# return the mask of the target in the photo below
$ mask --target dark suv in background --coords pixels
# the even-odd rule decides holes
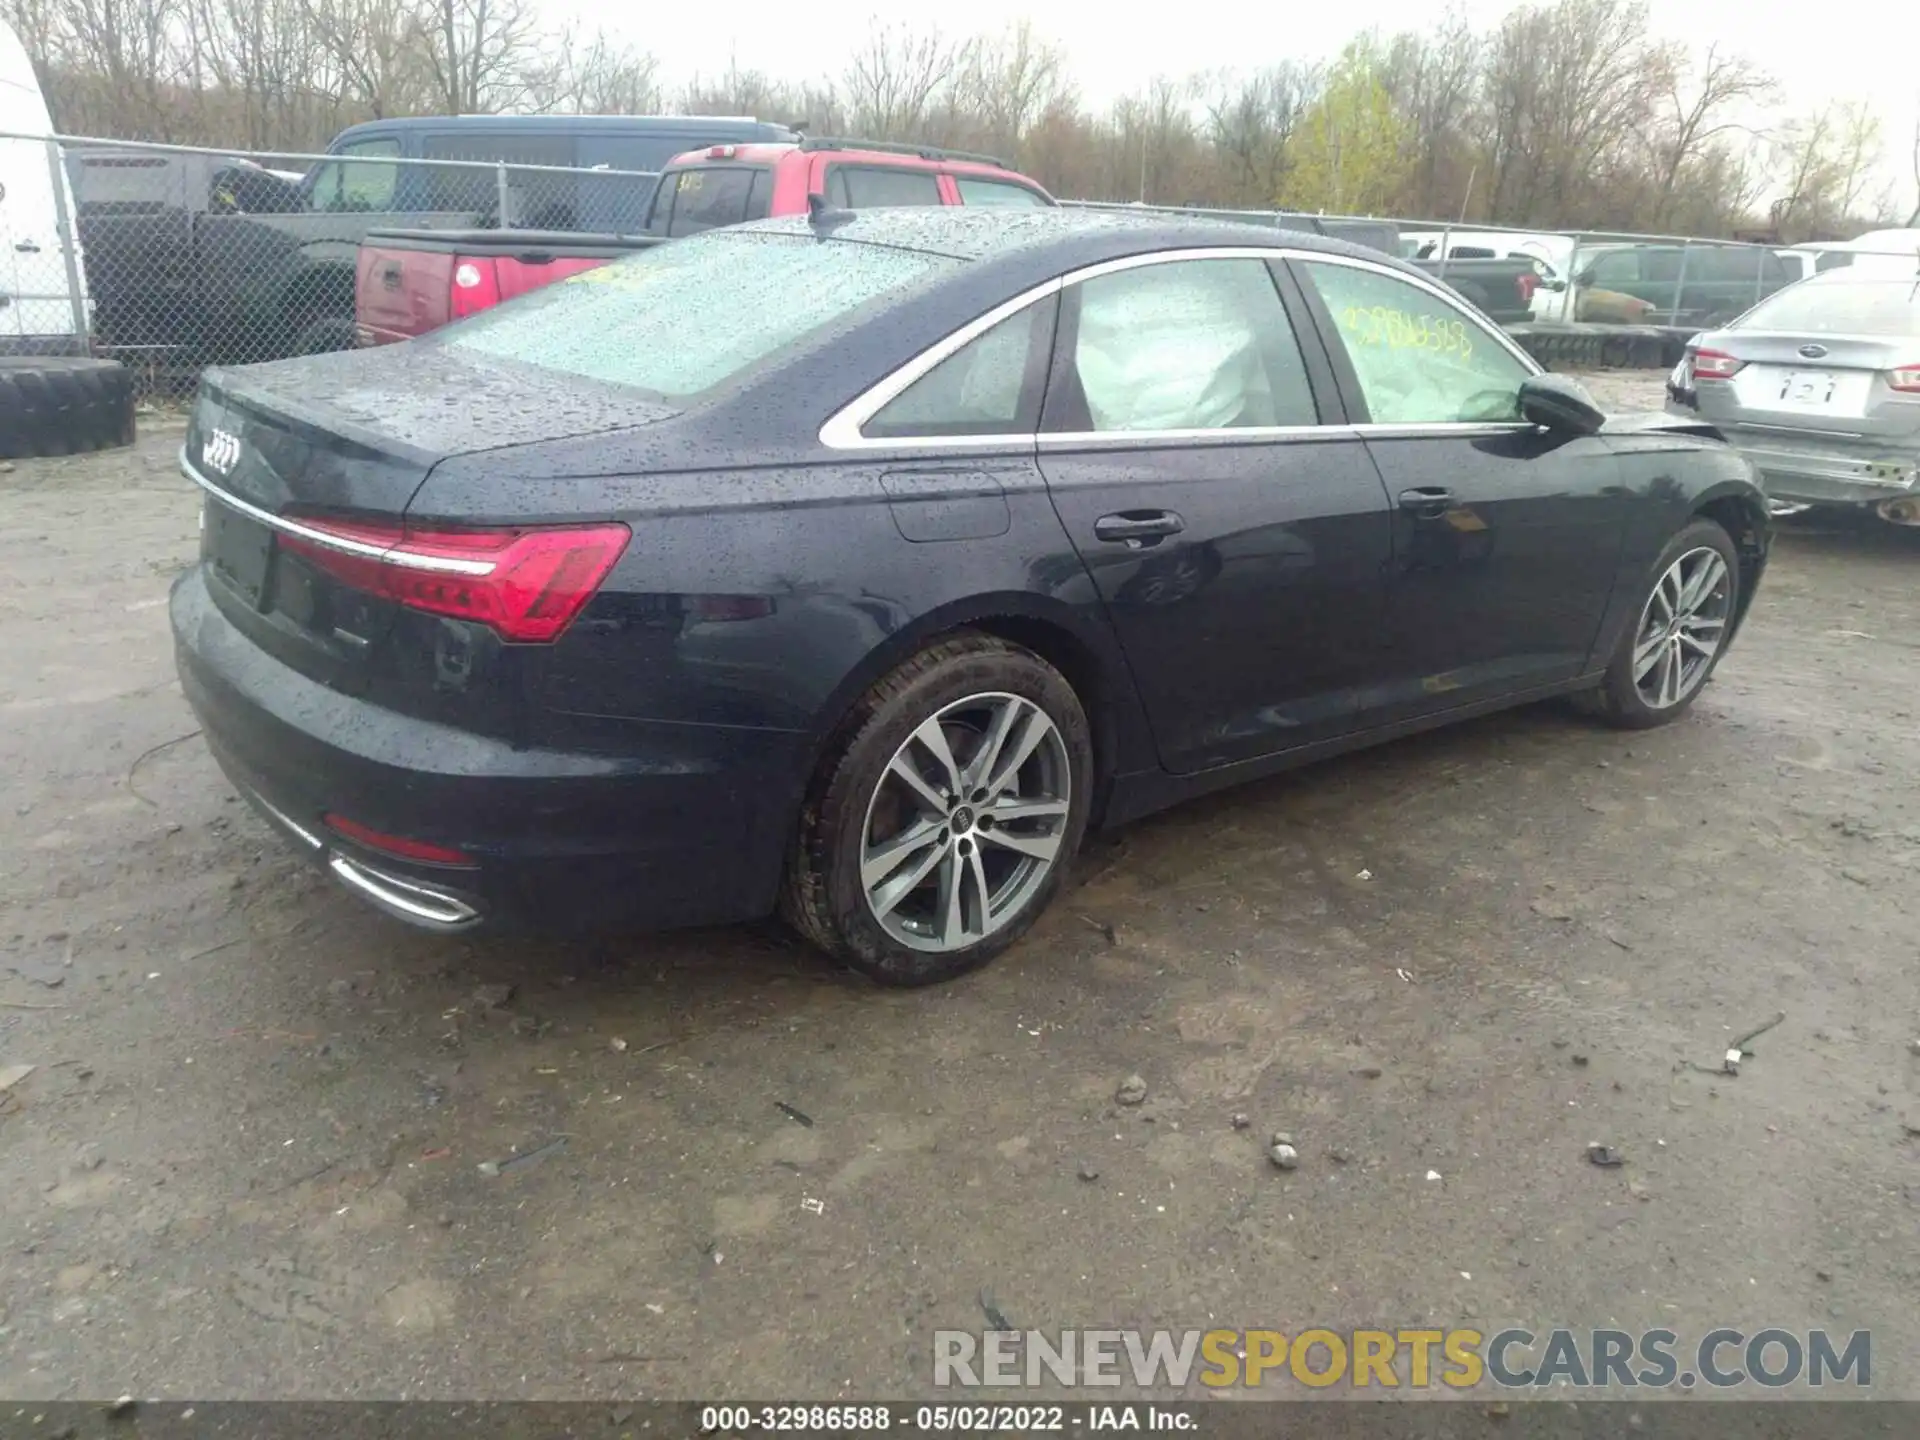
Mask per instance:
[[[1769,249],[1753,246],[1616,244],[1580,248],[1575,279],[1582,289],[1597,289],[1633,296],[1653,306],[1649,322],[1702,327],[1729,320],[1799,278],[1787,261]]]

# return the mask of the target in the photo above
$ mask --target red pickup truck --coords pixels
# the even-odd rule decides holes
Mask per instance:
[[[905,206],[984,205],[1045,208],[1057,203],[1041,186],[989,157],[945,150],[821,137],[790,143],[718,145],[676,156],[666,167],[650,201],[643,235],[621,236],[517,230],[375,230],[359,247],[356,286],[356,340],[364,347],[410,338],[523,293],[652,245],[713,228],[773,216],[805,214],[814,202],[841,209]]]
[[[359,246],[356,271],[356,342],[363,347],[410,338],[493,306],[502,301],[661,242],[656,238],[582,234],[575,231],[451,230],[371,230]]]

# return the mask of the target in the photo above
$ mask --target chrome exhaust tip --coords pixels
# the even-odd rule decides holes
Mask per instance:
[[[1879,517],[1894,524],[1906,526],[1920,526],[1920,495],[1896,498],[1880,502],[1875,508]]]
[[[460,898],[410,879],[403,879],[336,851],[328,855],[327,866],[338,881],[387,913],[414,926],[445,933],[463,930],[480,921],[480,912]]]

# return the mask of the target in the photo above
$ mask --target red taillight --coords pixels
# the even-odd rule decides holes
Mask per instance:
[[[463,318],[490,308],[500,303],[501,297],[497,273],[492,259],[458,259],[453,272],[450,309],[454,319]]]
[[[1887,374],[1889,388],[1900,393],[1920,393],[1920,364],[1893,368]]]
[[[1516,286],[1522,303],[1530,305],[1539,284],[1539,277],[1531,271],[1522,273],[1516,277]]]
[[[1694,380],[1729,380],[1743,368],[1746,362],[1720,351],[1708,349],[1702,349],[1691,353],[1691,369]]]
[[[585,606],[623,552],[631,533],[625,525],[611,524],[567,528],[442,531],[302,518],[297,523],[312,535],[282,534],[280,544],[346,585],[416,610],[487,624],[508,641],[538,643],[554,641]]]
[[[337,814],[329,813],[323,816],[323,823],[334,832],[367,848],[398,858],[447,865],[472,866],[474,862],[470,856],[459,850],[383,833]]]

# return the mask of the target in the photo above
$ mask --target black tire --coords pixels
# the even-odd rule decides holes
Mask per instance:
[[[822,762],[807,796],[779,904],[783,918],[812,944],[883,985],[918,986],[950,980],[989,962],[1023,935],[1063,885],[1085,830],[1094,772],[1092,740],[1083,706],[1069,682],[1039,655],[995,637],[967,631],[932,644],[880,680],[856,704]],[[1070,781],[1055,859],[1020,904],[974,942],[944,950],[916,949],[889,932],[876,917],[859,876],[869,817],[896,754],[925,722],[974,697],[1011,696],[1038,708],[1054,727]],[[956,748],[954,757],[964,767],[967,759]]]
[[[352,349],[357,345],[355,323],[350,317],[324,316],[310,320],[295,336],[294,355],[312,355]]]
[[[1667,724],[1685,714],[1705,688],[1726,651],[1735,617],[1739,614],[1741,577],[1738,554],[1728,533],[1712,520],[1697,517],[1671,539],[1642,583],[1632,621],[1625,628],[1600,686],[1579,697],[1585,708],[1619,729],[1647,729]],[[1717,647],[1696,677],[1691,678],[1677,700],[1664,705],[1651,704],[1634,677],[1635,653],[1642,640],[1655,590],[1678,561],[1704,549],[1716,552],[1725,568],[1724,590],[1715,589],[1716,607],[1723,617]]]
[[[128,445],[135,439],[134,396],[130,374],[116,362],[88,357],[0,357],[0,458],[69,455]]]

